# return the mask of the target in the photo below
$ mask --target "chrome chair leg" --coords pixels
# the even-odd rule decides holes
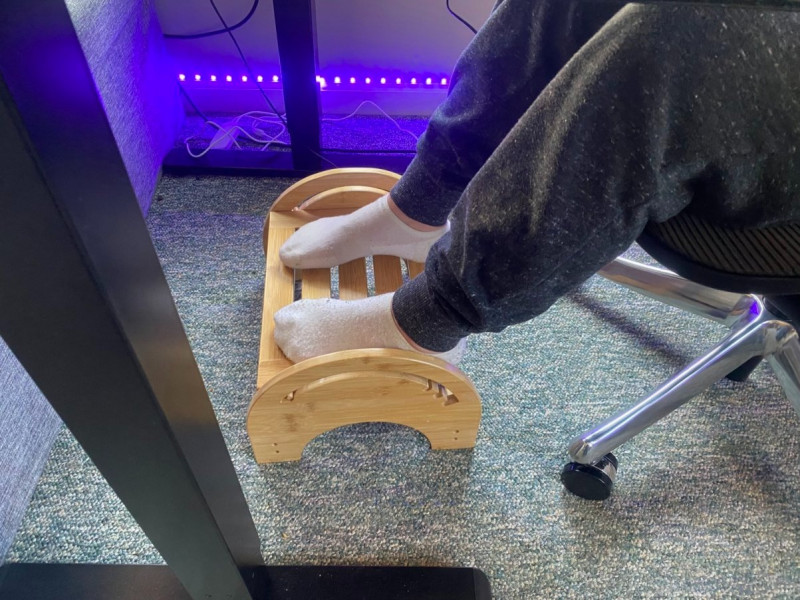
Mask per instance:
[[[570,457],[578,463],[591,464],[673,411],[751,358],[764,354],[764,321],[755,320],[742,328],[732,332],[703,356],[694,361],[634,406],[612,417],[593,429],[574,439],[569,448]]]
[[[701,316],[730,325],[734,323],[743,315],[752,310],[758,299],[754,296],[726,292],[707,287],[685,279],[667,270],[642,264],[623,258],[618,258],[601,269],[598,273],[608,279],[644,295],[654,298],[662,302]]]
[[[797,332],[792,328],[792,332],[788,334],[781,349],[768,357],[768,362],[773,369],[787,396],[795,409],[796,413],[800,416],[800,343]]]
[[[694,361],[657,389],[634,406],[619,413],[573,440],[568,449],[573,462],[568,464],[562,472],[562,482],[572,492],[588,499],[605,499],[610,493],[618,462],[610,452],[670,413],[738,367],[755,357],[768,357],[793,404],[800,415],[800,343],[797,332],[791,324],[776,317],[764,308],[756,297],[755,309],[740,316],[727,336],[702,357]]]

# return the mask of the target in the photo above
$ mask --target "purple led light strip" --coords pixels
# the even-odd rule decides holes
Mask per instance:
[[[323,76],[317,75],[316,80],[321,89],[346,89],[350,86],[365,86],[377,88],[391,86],[391,79],[384,76],[377,79],[368,76],[361,78],[352,77],[344,78],[337,75],[331,78],[332,84]],[[406,87],[441,88],[447,88],[449,81],[448,77],[443,76],[435,78],[428,76],[423,79],[413,76],[409,78],[399,77],[394,78],[394,86]],[[248,83],[248,75],[243,75],[235,79],[232,75],[219,76],[215,74],[202,75],[197,73],[190,77],[181,72],[178,77],[181,82],[201,82]],[[269,80],[273,84],[280,84],[280,77],[273,74]],[[258,83],[262,83],[266,80],[261,74],[255,77]]]

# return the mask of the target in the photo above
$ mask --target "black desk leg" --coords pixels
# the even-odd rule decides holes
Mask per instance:
[[[286,116],[292,147],[293,166],[297,171],[316,172],[322,168],[320,156],[320,99],[319,88],[316,81],[317,59],[314,0],[273,0]]]
[[[0,280],[0,334],[172,569],[192,599],[250,599],[252,579],[241,570],[263,565],[259,540],[200,375],[81,48],[63,0],[10,0],[0,3]]]

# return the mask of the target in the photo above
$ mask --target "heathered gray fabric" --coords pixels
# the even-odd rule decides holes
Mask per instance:
[[[153,0],[67,0],[67,6],[94,78],[115,138],[143,213],[147,212],[157,183],[163,158],[178,136],[184,117],[175,73],[165,47]]]
[[[35,485],[49,454],[61,421],[0,337],[0,563],[1,565],[22,519]]]
[[[798,14],[715,7],[628,5],[609,19],[609,6],[546,0],[504,0],[459,61],[449,97],[433,117],[419,145],[417,157],[392,194],[403,211],[423,222],[438,223],[453,209],[451,231],[431,250],[424,274],[397,291],[393,305],[398,322],[418,344],[442,352],[470,333],[493,331],[536,317],[632,244],[648,221],[663,221],[685,209],[718,224],[755,226],[800,220],[800,20]]]

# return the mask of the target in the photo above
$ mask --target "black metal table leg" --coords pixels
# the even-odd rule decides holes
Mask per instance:
[[[316,81],[317,59],[314,0],[274,0],[273,3],[287,123],[292,146],[293,167],[298,170],[317,171],[322,168],[320,153],[320,107],[319,88]]]
[[[263,566],[256,531],[205,389],[72,23],[63,0],[10,0],[0,4],[0,149],[3,168],[0,177],[0,334],[160,552],[192,598],[251,598],[241,568]]]

